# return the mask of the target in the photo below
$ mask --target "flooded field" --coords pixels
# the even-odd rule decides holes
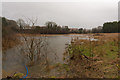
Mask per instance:
[[[66,46],[67,48],[67,44],[70,44],[72,39],[76,38],[83,39],[88,39],[90,38],[86,35],[68,34],[70,35],[55,35],[49,36],[51,35],[45,36],[38,36],[34,38],[38,38],[41,37],[46,39],[48,44],[47,46],[48,46],[47,50],[45,51],[48,53],[48,57],[50,64],[59,63],[64,63],[63,58],[63,54],[65,51]],[[4,51],[3,58],[3,69],[4,71],[9,73],[10,71],[10,73],[19,72],[24,73],[26,72],[24,64],[28,63],[27,62],[27,61],[24,57],[20,52],[21,52],[21,47],[22,47],[26,44],[21,44],[23,45],[19,45],[10,49],[5,52]],[[91,38],[91,40],[95,40],[97,39]],[[43,49],[42,52],[45,52]]]

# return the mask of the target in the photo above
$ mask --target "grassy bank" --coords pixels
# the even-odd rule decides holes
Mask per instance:
[[[64,59],[68,62],[69,70],[67,73],[68,75],[65,77],[73,77],[71,78],[75,77],[84,78],[86,77],[91,78],[117,78],[118,76],[118,69],[116,65],[118,64],[118,34],[91,34],[94,38],[98,39],[98,41],[82,40],[77,40],[79,39],[74,40],[74,42],[70,43],[72,44],[68,46],[67,51],[65,54],[65,58]],[[68,57],[69,55],[69,59]]]

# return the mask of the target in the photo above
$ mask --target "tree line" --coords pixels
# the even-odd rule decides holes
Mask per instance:
[[[99,26],[95,28],[90,29],[86,29],[80,28],[78,33],[119,33],[120,31],[120,21],[116,22],[118,21],[114,21],[112,22],[107,22],[102,25],[104,26]]]
[[[26,23],[25,22],[23,19],[18,19],[17,21],[11,20],[9,20],[4,17],[2,17],[2,32],[3,32],[2,36],[4,37],[9,35],[9,36],[15,33],[15,32],[20,33],[25,33],[40,34],[61,34],[76,33],[82,34],[93,33],[116,33],[120,32],[119,26],[120,20],[118,23],[117,21],[111,22],[107,22],[102,25],[104,26],[99,26],[95,28],[89,29],[81,28],[73,30],[67,26],[61,26],[54,22],[50,21],[46,22],[45,25],[46,26],[35,26],[35,25],[37,21],[37,19],[35,20],[29,19],[29,22],[30,20],[32,24]]]
[[[61,26],[55,23],[56,22],[49,21],[45,23],[45,26],[35,26],[36,22],[33,21],[35,20],[31,20],[33,23],[31,26],[25,23],[24,20],[20,19],[16,22],[18,23],[20,30],[19,28],[19,32],[24,33],[33,33],[37,34],[35,33],[42,34],[65,34],[69,33],[69,29],[68,26]]]
[[[115,21],[113,22],[108,22],[103,24],[103,33],[118,33],[119,31],[119,29],[120,25],[119,27],[120,21],[119,22]]]

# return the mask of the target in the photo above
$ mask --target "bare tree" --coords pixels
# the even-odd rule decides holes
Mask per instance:
[[[24,33],[22,36],[22,41],[23,39],[24,46],[22,50],[22,54],[26,57],[27,57],[31,65],[32,64],[33,64],[40,60],[45,60],[47,63],[47,57],[46,59],[47,53],[46,52],[42,52],[42,50],[47,48],[48,44],[47,45],[47,41],[45,37],[35,37],[35,35],[33,36],[34,35],[28,36],[27,37]]]
[[[29,35],[25,34],[21,34],[21,40],[24,45],[23,46],[21,50],[22,55],[24,55],[28,60],[30,65],[32,65],[36,63],[41,60],[44,60],[44,62],[48,63],[47,58],[47,52],[43,52],[43,49],[46,49],[48,45],[46,37],[41,36],[37,37],[36,35],[30,34]],[[28,20],[29,24],[33,27],[37,22],[37,19],[33,20],[35,19],[32,19],[28,18],[29,22]]]
[[[18,18],[17,23],[20,29],[24,29],[26,25],[26,24],[23,19],[19,19]]]

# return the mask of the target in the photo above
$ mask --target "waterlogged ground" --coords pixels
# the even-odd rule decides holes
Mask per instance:
[[[66,46],[67,48],[67,44],[70,44],[72,39],[77,38],[77,37],[81,39],[88,39],[88,35],[71,34],[69,35],[39,35],[35,36],[37,38],[42,37],[46,37],[46,38],[48,42],[48,46],[49,46],[47,51],[49,54],[49,58],[50,64],[51,64],[53,65],[51,66],[52,65],[49,66],[53,68],[54,65],[56,65],[56,63],[60,63],[62,64],[64,63],[63,58],[63,54],[65,51]],[[21,55],[21,47],[25,46],[24,45],[25,44],[19,45],[7,50],[7,51],[3,53],[3,73],[6,73],[4,74],[3,75],[4,78],[6,76],[12,74],[16,72],[20,72],[25,74],[26,72],[26,70],[24,64],[26,64],[26,59],[25,61],[24,56]],[[46,72],[39,69],[43,69],[40,67],[42,66],[38,64],[32,67],[28,67],[29,69],[29,76],[38,77],[46,75],[45,73],[40,73],[42,72]],[[50,72],[51,77],[53,74],[53,77],[55,73],[56,75],[56,71],[54,69],[51,74]],[[54,57],[56,57],[55,61],[54,58]],[[31,37],[28,35],[27,35],[27,36]],[[55,53],[56,55],[56,56],[54,55]],[[31,35],[33,36],[35,35]],[[32,75],[33,74],[35,75]]]
[[[117,45],[118,39],[118,34],[89,34],[85,35],[75,34],[72,34],[68,35],[48,35],[46,36],[47,40],[49,43],[49,48],[48,50],[49,54],[49,58],[50,64],[45,67],[42,65],[37,64],[33,66],[28,67],[29,73],[28,77],[36,78],[40,77],[59,78],[66,78],[72,77],[70,78],[77,77],[82,78],[86,77],[95,78],[104,78],[102,77],[109,78],[115,78],[119,75],[117,73],[118,69],[116,65],[117,65],[118,57],[118,43]],[[3,56],[3,77],[5,77],[9,75],[13,75],[15,71],[16,72],[26,74],[26,70],[24,64],[26,64],[23,58],[24,57],[20,55],[19,46],[15,47],[6,51]],[[57,57],[58,58],[54,59],[55,56],[54,55],[56,52]],[[37,35],[37,37],[41,37],[43,35]],[[69,46],[73,46],[72,47],[68,47],[68,45],[69,43]],[[70,48],[70,49],[68,52],[67,50]],[[63,53],[67,53],[67,55],[65,54]],[[84,57],[86,56],[87,58]],[[68,61],[63,61],[66,60]],[[76,64],[79,63],[81,64]],[[74,54],[74,58],[73,56]]]

